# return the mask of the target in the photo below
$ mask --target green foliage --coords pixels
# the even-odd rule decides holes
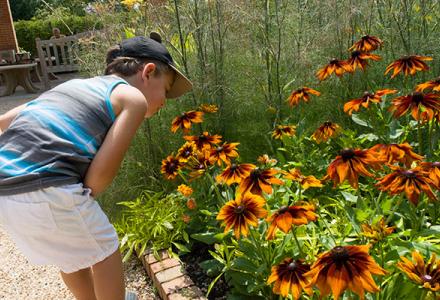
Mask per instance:
[[[37,56],[35,40],[38,36],[41,39],[49,39],[52,35],[52,28],[56,27],[60,28],[62,34],[69,35],[71,34],[65,24],[67,24],[73,34],[82,32],[94,29],[98,29],[102,27],[102,25],[96,17],[92,16],[83,16],[85,17],[71,15],[65,17],[61,20],[57,18],[50,18],[18,21],[14,23],[18,44],[22,48],[27,51],[31,52],[33,56]]]
[[[146,249],[150,249],[155,253],[160,250],[167,249],[171,251],[173,246],[178,248],[179,251],[187,251],[181,242],[189,239],[185,231],[185,227],[182,218],[183,209],[178,196],[173,194],[165,196],[161,193],[153,193],[145,190],[139,197],[132,201],[126,201],[118,203],[126,208],[122,212],[122,217],[115,225],[118,234],[122,237],[120,249],[124,254],[124,261],[128,259],[134,251],[140,256],[144,253]]]

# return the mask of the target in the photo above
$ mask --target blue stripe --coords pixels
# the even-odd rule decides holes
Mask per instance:
[[[92,158],[97,151],[98,147],[96,140],[85,132],[76,122],[66,115],[54,109],[48,108],[35,110],[27,109],[22,113],[31,116],[47,128],[53,131],[58,136],[68,141],[70,141],[79,149],[86,154],[87,158]]]
[[[24,160],[19,156],[15,153],[7,150],[2,150],[0,153],[0,157],[7,161],[0,165],[0,172],[7,175],[11,177],[29,174],[34,173],[39,173],[43,171],[56,172],[56,169],[53,169],[49,166],[44,166],[44,162],[42,163],[34,163],[28,162]]]
[[[112,120],[113,121],[115,121],[115,114],[112,107],[111,103],[110,98],[111,93],[116,86],[120,84],[129,84],[124,80],[120,80],[113,83],[108,87],[105,99],[106,106]]]

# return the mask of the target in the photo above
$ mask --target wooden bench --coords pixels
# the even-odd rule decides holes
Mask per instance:
[[[40,38],[36,38],[36,46],[38,55],[38,59],[40,66],[43,79],[44,89],[47,90],[51,88],[49,79],[49,75],[58,72],[64,72],[79,71],[79,65],[77,57],[79,44],[78,42],[80,38],[86,37],[89,33],[85,32],[86,33],[81,33],[56,39],[42,40]]]

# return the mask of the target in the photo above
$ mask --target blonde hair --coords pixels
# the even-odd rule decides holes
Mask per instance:
[[[168,73],[170,72],[174,74],[176,72],[169,65],[163,62],[157,60],[146,58],[139,58],[123,56],[120,56],[121,50],[119,45],[115,45],[110,48],[109,49],[106,56],[106,61],[107,65],[105,71],[105,75],[110,75],[115,73],[120,74],[124,76],[130,76],[135,74],[143,68],[145,64],[149,63],[153,63],[156,65],[156,69],[154,75],[158,76],[164,73]]]

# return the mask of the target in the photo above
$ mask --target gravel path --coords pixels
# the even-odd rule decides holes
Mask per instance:
[[[10,300],[14,299],[39,300],[74,300],[73,296],[64,284],[60,276],[57,268],[52,266],[33,266],[28,263],[26,259],[17,249],[3,228],[0,226],[0,299]],[[134,258],[124,265],[127,290],[137,291],[139,300],[149,300],[160,299],[154,295],[154,293],[151,282],[147,276],[139,260]]]

